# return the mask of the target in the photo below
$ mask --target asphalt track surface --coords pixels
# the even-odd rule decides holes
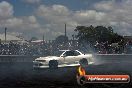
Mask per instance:
[[[128,84],[91,84],[87,84],[83,86],[79,86],[77,83],[77,81],[76,76],[78,72],[78,66],[74,67],[66,67],[55,69],[33,69],[32,67],[32,63],[0,63],[0,88],[132,88],[131,80]],[[124,62],[109,62],[111,63],[106,62],[90,65],[86,67],[85,68],[87,74],[126,74],[130,75],[131,78],[132,74],[132,62],[127,62],[128,61]]]

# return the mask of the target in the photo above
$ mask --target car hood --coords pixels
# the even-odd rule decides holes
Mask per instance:
[[[53,56],[48,56],[46,57],[40,57],[34,60],[57,60],[61,57]]]

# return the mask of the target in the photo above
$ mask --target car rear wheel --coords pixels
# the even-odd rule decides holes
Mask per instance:
[[[79,63],[82,67],[83,65],[83,67],[88,65],[88,60],[85,58],[84,58],[80,60]]]
[[[58,68],[58,61],[56,60],[50,60],[49,63],[49,67],[50,69],[54,69]]]

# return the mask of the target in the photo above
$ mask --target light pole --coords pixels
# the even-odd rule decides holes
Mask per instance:
[[[5,26],[5,44],[6,42],[6,36],[7,28]]]
[[[65,38],[67,36],[67,32],[66,25],[65,23]]]
[[[75,37],[74,35],[73,35],[72,34],[73,42]]]
[[[44,44],[44,34],[43,36],[43,46]]]

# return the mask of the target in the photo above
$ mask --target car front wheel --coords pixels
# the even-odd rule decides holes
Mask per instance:
[[[56,60],[50,60],[49,63],[49,67],[50,69],[54,69],[58,68],[58,61]]]

